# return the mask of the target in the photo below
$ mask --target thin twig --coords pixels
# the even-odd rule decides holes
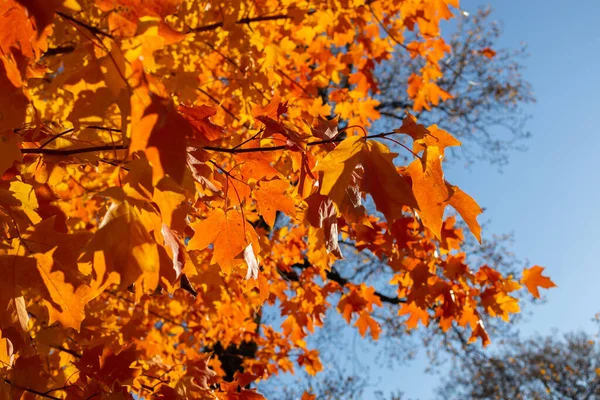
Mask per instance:
[[[49,394],[42,392],[26,387],[19,386],[14,384],[8,379],[4,379],[4,382],[12,386],[13,387],[42,397],[55,400],[61,400],[61,398],[53,396]],[[51,390],[52,391],[66,389],[64,388],[65,387]]]
[[[247,24],[264,21],[269,21],[287,19],[293,19],[294,17],[288,14],[278,14],[274,15],[269,15],[254,17],[248,17],[242,18],[236,21],[236,24]],[[190,29],[190,32],[198,33],[203,32],[212,31],[222,27],[224,25],[223,21],[214,23]],[[314,14],[317,10],[309,10],[305,15],[310,15]]]
[[[80,359],[82,356],[82,355],[73,350],[71,350],[61,346],[49,346],[52,348],[69,354],[76,358]]]
[[[73,23],[85,28],[91,32],[97,35],[107,37],[113,39],[112,35],[101,30],[76,19],[69,15],[59,11],[56,11],[56,15],[57,14],[63,18],[68,20],[72,22]]]
[[[43,149],[44,148],[54,141],[63,136],[74,131],[74,128],[70,128],[54,136],[42,144],[39,148],[39,149]]]

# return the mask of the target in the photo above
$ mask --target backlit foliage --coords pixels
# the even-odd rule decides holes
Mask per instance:
[[[371,314],[384,303],[393,304],[407,329],[436,323],[445,331],[454,324],[485,345],[491,341],[480,318],[484,314],[506,320],[520,309],[514,292],[522,288],[518,281],[487,266],[468,266],[460,249],[464,234],[444,212],[448,205],[455,209],[478,239],[480,206],[468,195],[445,180],[442,169],[445,149],[461,143],[436,125],[425,127],[409,114],[395,131],[371,132],[371,123],[379,118],[375,66],[387,62],[396,46],[423,60],[421,69],[409,77],[405,88],[417,112],[453,97],[437,85],[443,74],[439,64],[450,48],[440,36],[439,22],[450,18],[458,0],[339,0],[317,1],[267,0],[206,1],[188,0],[0,0],[0,272],[0,364],[2,398],[128,398],[132,397],[262,399],[250,383],[301,368],[314,375],[324,368],[317,351],[308,347],[305,338],[322,325],[326,310],[335,309],[363,335],[377,339],[381,328]],[[333,264],[343,256],[339,237],[353,246],[343,251],[370,251],[394,272],[389,297],[362,282],[353,282],[337,274]],[[537,297],[537,287],[553,286],[535,266],[522,282]],[[281,308],[282,324],[261,322],[261,307],[266,304]],[[399,144],[413,160],[406,166],[398,166],[385,142]],[[247,349],[248,358],[228,358],[226,349]],[[413,140],[410,147],[397,141],[398,136]],[[403,37],[410,30],[416,40],[405,43]],[[486,57],[494,58],[493,49],[483,49]],[[376,211],[362,205],[368,197]]]

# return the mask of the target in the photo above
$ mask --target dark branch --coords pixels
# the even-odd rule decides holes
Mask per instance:
[[[336,282],[343,287],[351,281],[341,276],[337,270],[332,267],[331,270],[326,273],[327,278],[332,281]],[[388,296],[379,292],[380,291],[375,291],[374,294],[379,297],[381,301],[390,304],[395,305],[405,303],[408,301],[401,298]],[[287,279],[294,281],[299,281],[299,276],[295,273],[279,270],[280,274],[284,276]],[[305,269],[311,266],[311,265],[306,258],[303,264],[296,263],[291,268],[296,267],[301,269]]]
[[[248,17],[237,20],[235,24],[248,24],[256,22],[267,21],[279,20],[286,19],[293,19],[294,17],[288,14],[278,14],[274,15],[270,15],[254,17]],[[222,27],[224,23],[222,22],[218,22],[210,24],[190,29],[190,33],[191,32],[197,33],[210,31],[215,30]],[[316,10],[307,10],[307,15],[315,14]]]
[[[65,135],[74,131],[74,128],[70,128],[54,136],[42,144],[39,148],[40,149],[42,149],[46,147],[51,143],[61,137]]]
[[[73,52],[75,49],[75,47],[71,45],[65,45],[67,46],[62,46],[54,48],[48,48],[48,50],[42,55],[45,56],[52,56],[62,54],[67,54]]]
[[[128,150],[128,145],[121,144],[119,145],[107,145],[84,148],[68,149],[46,149],[42,147],[38,148],[25,149],[21,149],[21,154],[44,154],[51,155],[66,156],[92,152],[110,151],[117,150]],[[241,148],[225,148],[210,146],[205,146],[201,148],[210,151],[233,154],[271,151],[284,150],[289,148],[286,144],[280,146]],[[313,146],[330,143],[338,143],[345,139],[339,136],[334,138],[306,143],[307,146]],[[392,131],[369,135],[362,137],[365,139],[372,139],[383,138],[399,133]],[[114,129],[110,128],[111,131],[119,131]],[[56,136],[64,134],[64,132]]]
[[[59,390],[64,390],[66,387],[54,389],[49,391],[50,392],[40,392],[36,390],[25,387],[23,387],[13,384],[10,380],[6,379],[4,379],[5,383],[6,383],[17,389],[23,390],[30,393],[35,394],[44,398],[52,399],[56,400],[60,400],[61,398],[53,396],[47,393],[54,391]]]
[[[57,10],[56,14],[67,20],[71,21],[71,22],[84,28],[97,35],[107,37],[112,39],[113,37],[112,35],[101,30],[76,19],[69,15],[58,11]]]
[[[21,149],[21,154],[42,154],[64,156],[86,153],[104,151],[120,150],[124,150],[128,149],[128,145],[106,145],[104,146],[97,146],[85,148],[69,149],[45,149],[39,148],[25,149]]]
[[[76,358],[80,359],[82,356],[82,355],[73,350],[71,350],[61,346],[49,346],[52,348],[71,355]]]

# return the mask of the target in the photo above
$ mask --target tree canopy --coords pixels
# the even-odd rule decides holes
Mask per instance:
[[[373,313],[385,305],[395,307],[397,321],[408,329],[431,324],[445,331],[453,327],[467,334],[469,342],[491,342],[482,320],[499,317],[506,321],[520,310],[516,293],[525,288],[534,296],[554,285],[538,265],[524,270],[521,277],[502,273],[488,265],[469,265],[464,250],[465,231],[445,210],[454,208],[476,239],[481,241],[480,207],[472,197],[445,180],[442,167],[446,151],[462,143],[437,124],[424,126],[416,115],[458,97],[444,79],[451,64],[441,62],[453,50],[440,34],[440,22],[454,17],[458,0],[331,0],[324,2],[281,0],[51,0],[0,0],[0,271],[0,365],[2,398],[128,398],[132,397],[262,399],[251,383],[300,368],[313,375],[324,369],[317,350],[307,345],[306,338],[322,325],[325,313],[333,308],[363,335],[377,340],[382,330]],[[408,103],[395,128],[379,132],[372,128],[385,107],[375,70],[394,61],[399,50],[419,64],[401,84]],[[355,253],[371,255],[393,277],[382,291],[359,276],[346,276],[336,267],[341,259]],[[491,47],[474,49],[465,56],[490,63],[497,55]],[[266,304],[280,309],[281,321],[270,323],[261,314]]]

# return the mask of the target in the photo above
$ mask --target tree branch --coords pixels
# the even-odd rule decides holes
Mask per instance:
[[[256,22],[267,21],[279,20],[286,19],[293,19],[294,17],[288,14],[277,14],[275,15],[269,15],[254,17],[247,17],[240,19],[235,22],[237,24],[248,24]],[[210,31],[215,30],[222,27],[224,25],[223,21],[210,24],[194,28],[191,28],[189,32],[197,33]],[[315,13],[316,9],[307,11],[307,15],[311,15]]]
[[[60,351],[71,355],[76,358],[80,359],[82,356],[82,355],[73,350],[71,350],[61,346],[49,346],[52,348]]]
[[[111,145],[97,146],[85,148],[67,149],[51,149],[39,148],[21,149],[21,154],[41,154],[65,156],[94,152],[121,150],[128,150],[128,145],[121,144],[119,145]],[[232,154],[259,152],[283,150],[290,148],[286,145],[279,146],[240,148],[226,148],[211,146],[205,146],[201,148],[210,151]],[[331,143],[338,143],[345,139],[341,137],[336,137],[331,139],[321,140],[307,143],[306,146],[313,146]],[[383,138],[399,133],[392,130],[392,132],[384,132],[376,134],[363,136],[363,140],[372,139]]]
[[[351,283],[349,280],[343,277],[338,273],[336,269],[332,267],[330,271],[326,273],[327,278],[338,283],[344,287],[347,283]],[[395,305],[407,302],[406,299],[402,299],[397,297],[391,297],[381,293],[379,291],[375,291],[374,294],[379,297],[381,301],[387,303]]]
[[[403,109],[409,109],[413,106],[408,102],[397,100],[392,101],[382,102],[375,107],[375,109],[379,111],[383,109],[389,108],[394,109],[402,108]]]
[[[331,270],[326,273],[326,277],[330,280],[336,282],[342,286],[342,287],[351,282],[347,279],[341,276],[337,270],[332,267]],[[402,304],[407,302],[407,300],[401,298],[388,296],[378,291],[375,291],[374,294],[379,297],[381,301],[393,305]],[[295,273],[291,273],[284,271],[279,271],[285,278],[294,281],[299,281],[299,276]],[[303,269],[305,269],[311,266],[307,259],[305,259],[303,265],[298,263],[291,266],[296,267]]]
[[[88,148],[66,149],[45,149],[41,148],[21,149],[21,154],[42,154],[53,155],[66,156],[85,153],[104,151],[120,150],[124,150],[128,149],[128,146],[123,144],[114,146],[110,145],[89,147]]]
[[[113,39],[112,35],[101,30],[95,27],[89,25],[83,22],[78,20],[67,14],[63,13],[59,11],[56,11],[56,14],[69,21],[82,27],[97,35],[107,37]]]
[[[6,383],[17,389],[23,390],[30,393],[35,394],[44,398],[46,398],[56,400],[61,400],[61,398],[50,395],[49,393],[53,391],[66,389],[66,387],[59,388],[50,390],[51,391],[45,392],[40,392],[36,390],[25,387],[19,386],[14,384],[8,379],[4,379],[5,383]]]

